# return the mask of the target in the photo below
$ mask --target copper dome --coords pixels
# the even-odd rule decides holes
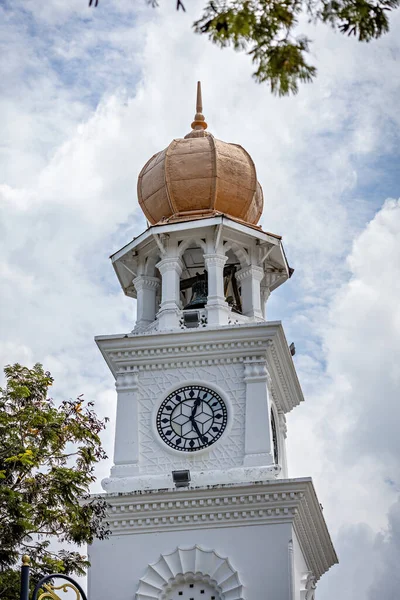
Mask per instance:
[[[150,223],[155,224],[164,220],[187,219],[221,213],[251,224],[257,224],[263,210],[263,196],[262,189],[257,179],[255,166],[250,156],[241,146],[224,142],[216,139],[205,130],[207,125],[202,114],[200,85],[199,87],[195,120],[192,124],[193,131],[183,139],[174,139],[166,149],[154,155],[141,170],[138,180],[138,197],[141,208]]]

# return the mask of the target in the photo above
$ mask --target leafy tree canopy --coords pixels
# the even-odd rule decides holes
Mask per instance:
[[[88,564],[86,557],[77,552],[64,549],[56,552],[50,545],[52,536],[62,543],[73,543],[79,546],[91,542],[95,537],[103,538],[108,535],[105,522],[106,504],[101,498],[89,498],[89,488],[94,479],[94,464],[106,457],[98,434],[104,429],[106,420],[99,420],[93,410],[91,402],[85,404],[82,397],[72,400],[64,401],[58,406],[46,396],[53,380],[49,372],[45,372],[40,364],[36,364],[32,369],[16,364],[5,368],[6,388],[0,388],[0,599],[15,600],[19,595],[20,560],[23,553],[31,557],[33,581],[39,576],[55,572],[83,574]]]
[[[252,58],[255,68],[253,75],[257,82],[269,82],[272,92],[282,96],[297,92],[299,82],[310,82],[316,75],[316,68],[308,62],[310,40],[298,31],[299,19],[315,23],[321,22],[344,34],[355,36],[359,41],[368,42],[389,31],[388,13],[399,6],[400,0],[208,0],[204,8],[201,18],[194,23],[195,32],[207,35],[212,42],[222,47],[232,46],[235,50],[247,52]],[[100,0],[89,0],[89,6],[97,6]],[[178,0],[176,7],[185,10],[183,2]],[[157,5],[157,0],[147,0],[151,5]]]

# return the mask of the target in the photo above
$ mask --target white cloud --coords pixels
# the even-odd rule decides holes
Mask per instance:
[[[113,415],[116,406],[112,379],[93,341],[93,335],[128,330],[133,327],[134,303],[123,297],[107,257],[146,226],[136,204],[136,178],[141,167],[152,154],[188,131],[194,112],[195,81],[203,81],[204,111],[211,131],[222,139],[242,144],[254,157],[266,200],[263,227],[283,235],[289,259],[296,269],[293,279],[270,297],[269,318],[284,318],[289,338],[296,340],[296,360],[308,402],[294,412],[289,421],[289,456],[292,475],[314,475],[330,528],[335,535],[342,563],[320,584],[327,600],[348,588],[347,598],[365,597],[369,557],[363,566],[351,549],[361,541],[376,560],[376,535],[387,526],[387,511],[396,498],[399,477],[396,390],[399,374],[396,362],[400,320],[397,304],[399,281],[399,205],[391,200],[384,205],[380,186],[391,177],[386,158],[397,151],[399,121],[397,71],[399,17],[394,14],[392,34],[365,46],[323,28],[311,29],[320,74],[314,84],[302,87],[297,97],[278,99],[252,81],[249,57],[227,50],[221,51],[189,29],[202,3],[191,3],[186,14],[177,13],[167,0],[156,10],[129,0],[102,2],[90,11],[82,0],[55,0],[42,4],[25,0],[11,12],[7,3],[0,7],[0,35],[9,52],[0,56],[3,92],[0,102],[0,122],[4,133],[0,154],[0,242],[2,363],[40,361],[54,373],[57,397],[82,393],[95,400],[99,413]],[[104,440],[111,456],[113,430],[111,425]],[[367,580],[374,586],[380,576],[378,571]],[[104,476],[110,465],[102,465],[98,475]]]
[[[337,549],[343,568],[337,568],[321,582],[321,591],[328,600],[335,597],[343,579],[350,578],[340,596],[345,600],[357,597],[364,597],[370,585],[377,586],[378,575],[365,555],[369,546],[362,545],[361,558],[348,552],[349,544],[354,550],[360,545],[355,541],[360,534],[365,535],[367,524],[372,534],[386,527],[388,508],[399,492],[399,445],[397,427],[400,417],[398,398],[400,371],[398,360],[400,341],[400,310],[398,301],[400,274],[400,201],[388,200],[355,241],[347,262],[351,277],[334,296],[322,328],[324,355],[327,367],[325,375],[308,357],[300,356],[298,367],[310,391],[307,408],[301,416],[293,415],[294,437],[291,444],[297,462],[295,466],[311,464],[328,520],[335,537]],[[375,566],[387,551],[385,543],[378,549],[375,543],[370,548]],[[299,448],[296,442],[305,430],[307,443]],[[391,544],[400,543],[395,527],[390,535]],[[394,597],[380,592],[379,597],[385,600]],[[349,562],[353,568],[351,580]]]
[[[400,559],[400,500],[391,506],[388,516],[388,527],[386,531],[377,535],[375,541],[374,548],[376,556],[375,570],[376,576],[368,591],[368,599],[372,600],[378,597],[385,600],[394,599],[398,593],[400,582],[400,576],[398,567]]]

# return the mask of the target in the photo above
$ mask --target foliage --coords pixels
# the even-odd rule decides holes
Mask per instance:
[[[282,95],[298,92],[298,82],[309,82],[316,74],[316,68],[307,62],[310,40],[301,35],[295,36],[300,18],[306,16],[309,21],[327,23],[334,29],[346,34],[356,36],[359,41],[368,42],[374,38],[378,38],[389,30],[388,11],[398,7],[400,0],[380,0],[374,1],[360,0],[209,0],[200,19],[194,25],[196,33],[207,34],[212,41],[222,47],[231,45],[237,50],[246,50],[257,67],[253,75],[258,82],[269,82],[273,92]]]
[[[256,69],[253,75],[258,82],[269,82],[272,92],[282,96],[292,93],[297,93],[299,82],[310,82],[316,75],[316,68],[307,62],[310,41],[307,37],[298,33],[299,21],[320,22],[328,24],[335,30],[348,35],[354,35],[359,41],[368,42],[389,31],[388,13],[399,6],[400,0],[208,0],[204,8],[201,18],[194,23],[194,30],[198,33],[208,35],[210,40],[221,47],[233,46],[235,50],[247,52],[251,56]],[[186,9],[181,0],[177,0],[176,8]],[[89,6],[97,6],[99,0],[89,0]],[[157,0],[146,0],[153,6],[157,6]]]
[[[18,598],[20,558],[22,554],[30,554],[33,580],[40,575],[56,572],[83,574],[88,563],[85,557],[74,551],[52,549],[50,539],[56,537],[58,542],[80,545],[93,542],[94,537],[103,538],[107,536],[106,505],[102,498],[89,498],[89,486],[94,480],[94,464],[106,457],[98,434],[104,429],[106,420],[99,420],[92,409],[93,403],[84,404],[83,398],[64,401],[58,406],[46,395],[54,379],[37,363],[32,370],[17,364],[5,368],[6,388],[0,388],[0,598],[5,599]]]

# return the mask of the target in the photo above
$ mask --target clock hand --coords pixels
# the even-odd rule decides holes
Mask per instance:
[[[190,420],[192,424],[192,425],[202,442],[206,444],[207,440],[201,433],[197,424],[193,416],[192,418],[191,416]]]
[[[190,419],[193,419],[197,411],[198,406],[200,405],[201,399],[198,397],[195,401],[193,406]]]

